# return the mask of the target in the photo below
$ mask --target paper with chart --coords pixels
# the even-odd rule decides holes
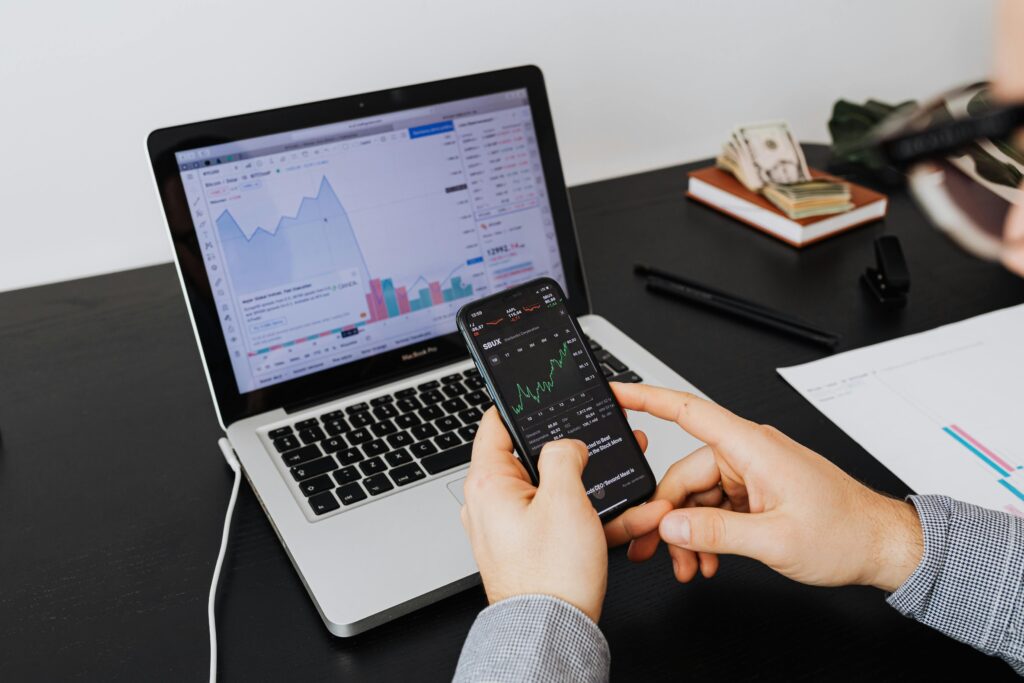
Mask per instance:
[[[918,493],[944,494],[971,503],[1024,516],[1024,304],[803,365],[777,371],[810,402]]]

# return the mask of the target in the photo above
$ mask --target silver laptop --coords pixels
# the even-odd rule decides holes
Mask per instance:
[[[149,135],[148,147],[182,285],[219,418],[260,502],[331,634],[351,636],[478,583],[477,570],[459,517],[464,479],[477,422],[491,401],[455,329],[455,313],[466,301],[544,275],[560,281],[608,376],[695,391],[694,387],[590,308],[542,74],[536,67],[523,67],[163,129]],[[699,445],[673,425],[633,415],[634,426],[648,431],[652,468],[659,479],[671,463]]]

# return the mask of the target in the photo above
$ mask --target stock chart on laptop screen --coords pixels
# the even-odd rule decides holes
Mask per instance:
[[[245,393],[455,331],[455,311],[467,301],[546,274],[566,285],[526,90],[518,90],[178,152],[176,159],[239,391]]]

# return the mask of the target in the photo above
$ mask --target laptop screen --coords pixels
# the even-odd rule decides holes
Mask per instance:
[[[456,311],[469,300],[545,275],[566,285],[526,88],[176,152],[175,157],[239,392],[243,394],[453,332]]]

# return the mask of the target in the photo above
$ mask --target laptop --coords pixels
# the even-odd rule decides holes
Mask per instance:
[[[149,134],[148,149],[182,287],[219,420],[256,495],[329,631],[338,636],[354,635],[478,583],[477,569],[460,520],[462,486],[479,417],[492,402],[455,328],[455,312],[471,299],[545,275],[558,280],[609,378],[697,390],[604,318],[592,313],[541,70],[528,66],[161,129]],[[636,414],[630,420],[649,434],[651,466],[659,479],[671,463],[700,444],[673,425]]]

